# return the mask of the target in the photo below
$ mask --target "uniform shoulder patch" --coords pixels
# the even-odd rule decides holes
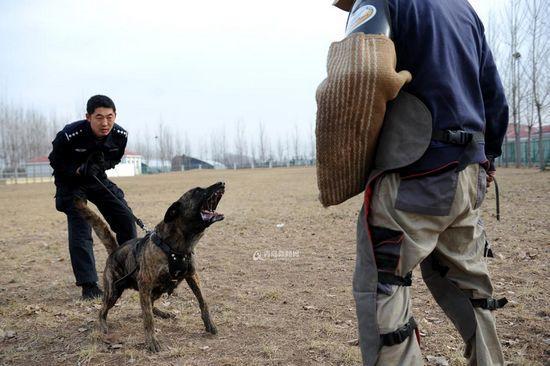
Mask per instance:
[[[126,137],[128,136],[128,132],[124,129],[118,125],[114,124],[116,125],[113,128],[113,130],[117,135]]]
[[[88,123],[85,119],[81,121],[73,122],[73,123],[66,125],[63,131],[66,137],[67,141],[69,141],[75,137],[83,134],[84,132],[85,124]]]

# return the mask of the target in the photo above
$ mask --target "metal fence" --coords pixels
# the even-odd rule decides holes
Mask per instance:
[[[529,146],[527,141],[520,141],[520,157],[522,166],[527,166],[530,161],[533,166],[539,166],[539,152],[538,139],[533,139],[531,142],[531,149],[530,160],[529,157],[528,146]],[[503,145],[503,155],[497,159],[497,163],[499,166],[512,165],[516,162],[515,152],[516,148],[515,143],[513,140]],[[543,140],[543,146],[545,166],[550,166],[550,139]]]
[[[0,185],[15,184],[42,183],[40,182],[53,182],[53,178],[51,175],[45,176],[30,174],[24,171],[6,171],[0,170]]]

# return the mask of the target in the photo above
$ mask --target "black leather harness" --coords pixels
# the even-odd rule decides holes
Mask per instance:
[[[189,272],[192,266],[192,252],[185,253],[176,251],[172,249],[172,246],[167,244],[165,240],[161,239],[156,232],[152,232],[151,237],[152,241],[167,255],[169,264],[169,271],[171,279],[174,280]]]
[[[149,231],[143,238],[139,240],[132,251],[135,259],[136,265],[133,270],[121,278],[115,281],[114,285],[117,286],[121,283],[125,282],[139,270],[139,265],[138,256],[141,251],[143,246],[149,238],[166,254],[169,264],[170,281],[176,281],[191,270],[192,266],[192,252],[188,253],[181,253],[173,250],[171,246],[166,243],[165,240],[161,239],[155,231]]]

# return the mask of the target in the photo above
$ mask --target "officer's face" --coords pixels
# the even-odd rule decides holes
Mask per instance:
[[[113,109],[109,108],[99,107],[91,114],[86,114],[86,118],[89,122],[92,130],[96,137],[103,137],[107,136],[110,132],[115,122],[116,114]]]

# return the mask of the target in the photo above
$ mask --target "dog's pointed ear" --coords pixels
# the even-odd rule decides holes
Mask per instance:
[[[168,223],[172,221],[180,214],[181,210],[181,204],[178,200],[169,207],[165,214],[164,219],[164,223]]]

